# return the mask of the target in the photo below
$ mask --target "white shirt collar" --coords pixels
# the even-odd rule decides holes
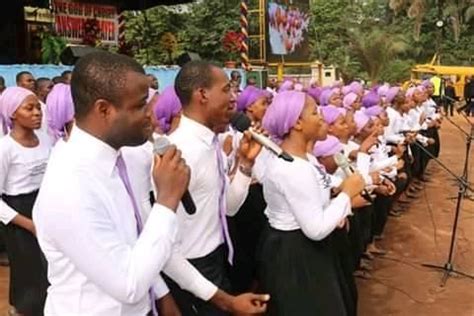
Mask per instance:
[[[73,146],[77,146],[80,150],[79,152],[86,158],[93,159],[95,164],[97,164],[101,169],[106,170],[108,174],[112,174],[116,164],[117,158],[121,152],[116,150],[106,143],[78,127],[77,125],[74,125],[69,139],[67,143]]]
[[[207,127],[190,118],[189,118],[184,115],[182,115],[179,127],[178,126],[179,129],[184,128],[190,131],[190,135],[194,135],[199,138],[203,141],[209,146],[212,146],[213,142],[213,140],[216,134],[210,129]]]

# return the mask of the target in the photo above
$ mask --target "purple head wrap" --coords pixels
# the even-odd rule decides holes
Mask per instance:
[[[288,91],[290,90],[294,90],[294,85],[293,81],[289,80],[285,80],[281,85],[279,88],[278,92]]]
[[[379,87],[378,87],[377,91],[377,95],[380,97],[386,97],[388,92],[390,88],[391,87],[387,84],[385,84],[383,85]]]
[[[319,100],[322,90],[320,87],[312,87],[307,90],[307,94],[311,96],[318,104],[319,102]]]
[[[47,117],[48,127],[50,134],[55,141],[64,136],[64,128],[67,123],[72,121],[74,117],[74,106],[71,93],[71,89],[70,85],[60,83],[56,84],[48,95],[46,100],[47,112],[48,113]]]
[[[340,89],[338,88],[330,88],[332,89],[327,89],[322,92],[320,96],[320,103],[322,106],[326,106],[329,105],[329,101],[332,96],[336,93],[340,93]]]
[[[163,92],[159,97],[153,108],[153,110],[155,117],[158,122],[160,128],[165,134],[168,133],[171,127],[171,122],[173,118],[181,111],[181,103],[175,91],[174,86],[170,86],[165,88]]]
[[[364,96],[362,100],[362,105],[366,108],[368,108],[374,106],[379,105],[381,101],[380,97],[375,93],[374,92],[370,92]]]
[[[359,96],[355,93],[354,92],[350,92],[344,97],[343,102],[343,107],[347,109],[351,109],[352,108],[352,104],[356,101]]]
[[[341,91],[343,95],[346,95],[350,93],[351,91],[351,87],[349,85],[345,85],[347,86],[342,87]]]
[[[360,111],[356,111],[354,115],[354,120],[356,124],[357,128],[357,133],[361,133],[360,132],[367,124],[370,120],[370,119],[363,111],[359,110]]]
[[[410,99],[413,95],[416,89],[415,87],[412,87],[408,89],[405,94],[407,98],[408,96]]]
[[[266,111],[262,124],[264,129],[268,131],[272,138],[278,141],[282,141],[284,137],[288,134],[291,129],[296,123],[301,114],[304,107],[306,95],[305,93],[296,91],[285,91],[277,94],[274,98],[272,103]]]
[[[257,88],[253,86],[247,86],[240,94],[237,98],[237,110],[243,113],[246,109],[260,98],[263,97],[267,97],[267,95],[264,90]]]
[[[362,95],[364,90],[364,89],[361,83],[356,81],[354,81],[349,85],[351,90],[351,91],[359,95]]]
[[[303,84],[299,83],[296,83],[294,86],[294,90],[299,91],[303,91],[304,87]]]
[[[334,123],[338,118],[339,116],[343,116],[345,114],[340,110],[342,109],[331,105],[327,105],[329,106],[321,107],[320,109],[323,117],[326,123],[330,125]]]
[[[339,152],[343,151],[343,147],[339,139],[334,136],[330,135],[328,135],[326,139],[323,141],[317,141],[314,146],[313,151],[314,156],[317,157],[325,157],[332,156]]]
[[[24,88],[20,87],[7,87],[0,96],[0,114],[5,122],[6,126],[10,129],[12,128],[12,124],[11,117],[20,106],[27,97],[35,94],[32,92]]]
[[[391,87],[386,94],[386,100],[388,103],[392,103],[395,97],[399,92],[400,91],[400,87]]]
[[[425,92],[426,90],[425,86],[421,85],[418,85],[415,89],[417,90],[415,91],[421,92]]]
[[[428,88],[430,86],[434,86],[434,85],[429,79],[425,79],[427,80],[424,80],[421,84],[423,87]]]
[[[378,105],[377,106],[373,106],[365,109],[364,113],[371,118],[376,117],[383,113],[384,112],[384,108]]]

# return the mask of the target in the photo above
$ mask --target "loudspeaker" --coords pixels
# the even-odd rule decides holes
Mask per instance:
[[[75,45],[73,46],[68,46],[61,52],[60,56],[60,60],[62,64],[67,65],[74,65],[80,57],[82,57],[90,53],[104,51],[99,49],[87,46]]]
[[[201,60],[201,56],[200,58],[199,54],[191,52],[186,52],[182,54],[177,58],[177,64],[181,67],[185,65],[187,63],[191,61],[197,61]]]

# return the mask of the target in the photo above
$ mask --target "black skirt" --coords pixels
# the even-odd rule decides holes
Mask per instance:
[[[344,274],[335,254],[330,236],[322,241],[313,241],[306,237],[301,230],[289,231],[282,231],[267,227],[263,231],[257,257],[259,289],[262,293],[269,293],[271,297],[268,307],[267,315],[290,316],[296,315],[340,316],[349,314],[347,306],[354,303],[344,301],[352,295],[347,292],[347,284],[343,284],[344,280]]]
[[[257,183],[250,186],[247,198],[237,214],[232,217],[228,217],[229,228],[233,242],[235,254],[230,276],[233,289],[235,293],[242,293],[251,290],[253,284],[256,279],[256,255],[258,242],[263,229],[267,221],[264,212],[266,205],[263,195],[263,186]]]
[[[332,240],[332,247],[339,267],[343,273],[339,275],[343,278],[340,283],[343,290],[344,300],[347,310],[347,315],[357,315],[357,307],[358,293],[357,288],[353,274],[356,268],[356,263],[352,255],[351,242],[350,242],[348,233],[345,227],[344,228],[335,230],[330,236]]]
[[[46,269],[47,265],[38,243],[36,237],[26,230],[14,224],[10,224],[6,226],[6,238],[7,250],[10,266],[10,304],[16,308],[19,313],[29,315],[43,315],[44,306],[48,285]],[[32,193],[14,196],[1,196],[5,203],[22,215],[31,219],[32,211],[33,207],[38,191]]]

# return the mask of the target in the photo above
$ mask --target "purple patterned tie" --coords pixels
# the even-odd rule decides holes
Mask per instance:
[[[221,184],[219,194],[219,216],[223,232],[224,238],[228,248],[228,260],[231,265],[233,264],[233,259],[234,251],[228,228],[226,216],[226,176],[224,168],[224,163],[222,155],[222,151],[219,143],[217,135],[215,135],[213,140],[213,144],[215,148],[218,165],[219,176]]]
[[[120,177],[125,187],[133,206],[135,219],[136,219],[137,232],[138,236],[139,236],[143,228],[143,224],[138,206],[132,190],[125,163],[121,154],[117,158],[116,165]],[[152,315],[157,316],[158,314],[156,307],[155,300],[156,302],[156,297],[154,291],[150,287],[149,294],[151,300],[152,308]]]

